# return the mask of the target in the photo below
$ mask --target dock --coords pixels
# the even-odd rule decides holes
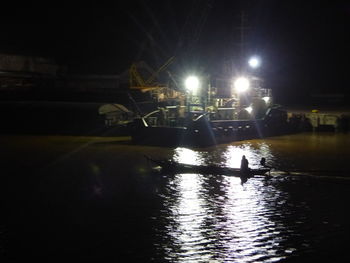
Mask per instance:
[[[350,108],[345,109],[345,108],[340,109],[332,108],[315,108],[310,109],[294,108],[287,108],[288,121],[293,121],[296,117],[296,119],[301,118],[308,119],[313,131],[343,131],[347,133],[350,122]]]

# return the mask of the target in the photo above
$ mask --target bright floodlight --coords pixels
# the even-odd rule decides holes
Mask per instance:
[[[250,86],[250,83],[248,79],[244,77],[241,77],[237,78],[234,82],[234,87],[237,92],[240,93],[244,92],[248,90]]]
[[[260,58],[256,57],[251,57],[248,62],[250,66],[250,67],[254,68],[258,68],[260,66],[261,62]]]
[[[187,90],[193,93],[196,93],[197,89],[198,91],[199,85],[199,79],[197,77],[193,76],[189,76],[186,80],[185,82],[185,86]]]

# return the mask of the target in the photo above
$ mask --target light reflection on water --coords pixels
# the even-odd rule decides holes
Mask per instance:
[[[178,262],[208,262],[212,260],[219,262],[246,262],[267,261],[272,262],[284,258],[285,252],[279,248],[279,243],[284,240],[280,232],[284,227],[269,218],[272,213],[277,214],[276,208],[272,208],[271,204],[276,203],[282,193],[276,189],[270,187],[267,192],[262,178],[250,181],[242,187],[239,178],[224,176],[203,176],[199,174],[177,174],[168,183],[168,194],[164,196],[164,203],[168,210],[164,215],[163,221],[166,225],[167,233],[162,233],[169,238],[162,247],[166,254],[165,258]],[[240,161],[243,154],[250,160],[254,167],[258,165],[262,153],[269,156],[268,145],[262,144],[257,150],[248,144],[239,147],[229,146],[223,154],[223,164],[232,167],[239,167]],[[205,158],[203,153],[184,148],[177,148],[174,154],[174,160],[184,163],[195,164],[202,164]]]
[[[163,175],[162,186],[158,196],[163,208],[157,212],[155,231],[159,239],[155,244],[158,256],[168,262],[272,262],[295,259],[291,262],[316,262],[330,255],[337,258],[350,257],[347,253],[350,233],[349,224],[350,220],[344,200],[349,200],[348,194],[350,174],[347,164],[350,156],[350,136],[339,134],[300,134],[291,136],[284,136],[261,140],[253,140],[234,143],[206,149],[195,149],[177,148],[169,154],[175,161],[191,164],[217,164],[239,168],[242,155],[246,155],[250,163],[250,167],[258,167],[261,157],[266,157],[267,164],[281,169],[273,172],[271,177],[258,176],[251,178],[242,186],[240,179],[235,177],[194,174]],[[313,174],[312,169],[317,169],[323,173]],[[283,172],[295,168],[291,174]]]
[[[276,229],[275,223],[268,218],[270,208],[265,200],[274,201],[270,197],[260,193],[262,181],[240,187],[240,182],[236,178],[228,177],[224,177],[222,188],[224,188],[225,196],[227,197],[223,203],[219,204],[223,210],[223,225],[221,229],[225,229],[224,247],[226,256],[225,261],[230,260],[237,262],[253,262],[267,256],[271,259],[280,259],[284,257],[278,254],[278,245],[281,240],[279,233]]]
[[[173,158],[176,162],[187,164],[192,164],[197,165],[202,164],[204,160],[200,153],[187,148],[179,147],[180,148],[176,148],[175,151]]]
[[[18,170],[11,176],[4,175],[5,218],[0,227],[0,256],[7,253],[6,248],[13,240],[9,255],[23,255],[23,257],[56,258],[90,259],[95,261],[156,262],[269,262],[285,258],[289,262],[323,262],[324,257],[333,262],[348,262],[350,258],[348,247],[350,243],[350,215],[348,211],[350,172],[348,165],[350,158],[350,134],[297,134],[266,139],[245,141],[204,149],[191,150],[184,148],[173,149],[119,144],[93,144],[72,156],[37,174],[37,168],[51,159],[51,151],[56,152],[57,156],[66,151],[67,144],[49,144],[43,137],[34,145],[31,138],[15,137],[17,147],[5,147],[3,156],[5,167],[17,170],[14,164],[21,160]],[[184,174],[168,175],[153,171],[143,155],[148,155],[157,158],[172,158],[180,162],[205,164],[215,163],[238,168],[242,153],[247,156],[252,167],[258,165],[260,158],[265,156],[268,164],[288,170],[295,167],[303,172],[290,175],[274,173],[270,178],[259,177],[251,178],[242,186],[239,178],[222,176],[204,176],[200,174]],[[322,170],[321,175],[304,172],[312,169]],[[23,173],[23,167],[28,167],[28,173]],[[63,142],[68,139],[59,137]]]

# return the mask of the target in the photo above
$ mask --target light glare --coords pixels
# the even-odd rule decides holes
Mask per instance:
[[[244,109],[250,114],[251,114],[253,110],[254,109],[250,106]]]
[[[185,82],[185,86],[187,90],[191,92],[196,93],[197,89],[198,91],[199,85],[199,79],[197,77],[193,76],[189,76],[186,80]]]
[[[270,97],[265,97],[261,98],[266,102],[264,103],[269,103],[270,101]]]
[[[244,77],[240,77],[235,80],[234,85],[235,88],[238,93],[244,92],[248,90],[250,86],[250,83],[248,79]]]
[[[253,57],[251,58],[250,58],[248,62],[250,66],[250,67],[254,68],[258,68],[260,66],[261,62],[261,60],[257,57]]]

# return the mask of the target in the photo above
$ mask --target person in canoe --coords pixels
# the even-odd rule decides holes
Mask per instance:
[[[262,156],[260,163],[261,166],[268,168],[273,168],[270,166],[266,165],[266,159],[263,157]]]
[[[240,173],[241,182],[242,186],[245,182],[247,182],[249,175],[249,163],[245,156],[246,155],[243,155],[241,160]]]

